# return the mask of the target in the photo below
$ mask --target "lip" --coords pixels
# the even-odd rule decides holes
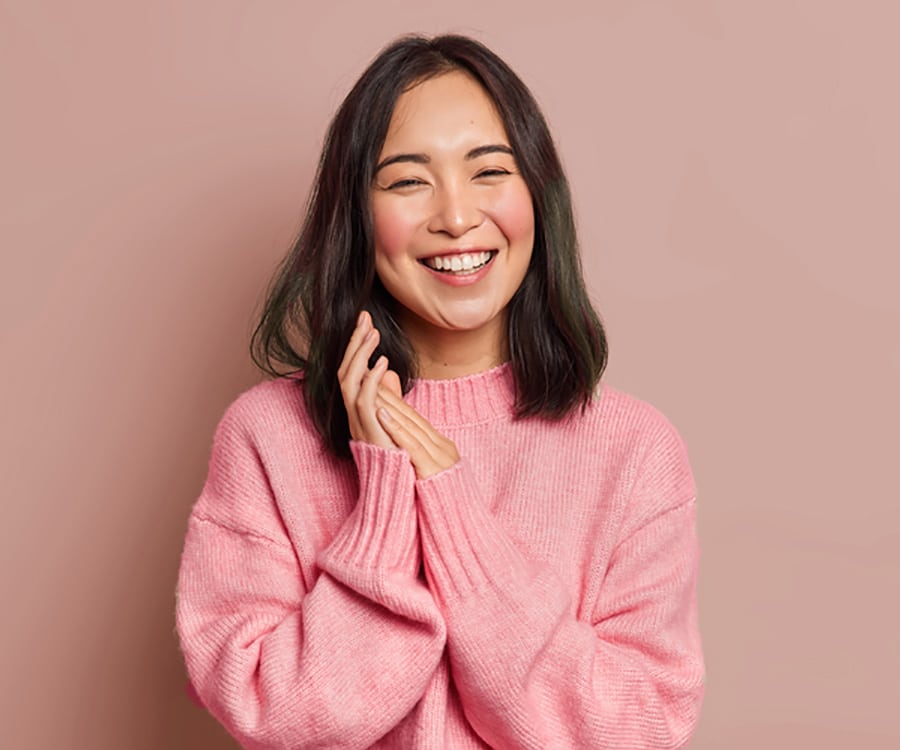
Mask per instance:
[[[485,248],[483,249],[474,249],[454,250],[450,252],[437,253],[419,258],[420,265],[436,280],[444,284],[451,286],[463,287],[478,283],[489,273],[499,253],[496,249]],[[477,252],[486,252],[490,252],[491,256],[487,263],[476,271],[462,275],[437,271],[423,262],[428,258]]]
[[[464,248],[449,248],[421,256],[416,259],[420,262],[432,258],[466,254],[471,253],[487,252],[496,253],[497,248],[487,247],[468,247]]]

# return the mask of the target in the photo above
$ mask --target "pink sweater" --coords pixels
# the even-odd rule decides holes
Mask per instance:
[[[405,452],[353,442],[353,463],[325,453],[306,413],[299,387],[289,380],[263,382],[245,393],[227,410],[216,432],[207,480],[190,518],[178,585],[177,625],[190,678],[204,704],[247,748],[500,748],[633,750],[684,747],[696,724],[703,694],[704,670],[697,624],[696,582],[699,553],[695,531],[695,486],[684,444],[670,422],[651,405],[604,384],[588,410],[559,423],[535,419],[514,421],[512,372],[507,364],[484,373],[446,381],[418,381],[406,399],[456,444],[462,461],[448,470],[418,482]]]

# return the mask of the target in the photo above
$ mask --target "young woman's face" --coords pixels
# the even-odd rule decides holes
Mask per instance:
[[[378,162],[371,194],[375,237],[376,271],[385,288],[399,304],[400,323],[408,333],[444,335],[449,332],[482,332],[500,347],[505,346],[506,307],[525,277],[534,243],[534,218],[531,195],[517,168],[504,127],[491,99],[474,79],[462,72],[450,72],[416,85],[399,97]]]

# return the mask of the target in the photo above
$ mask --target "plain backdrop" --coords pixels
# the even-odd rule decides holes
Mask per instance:
[[[205,477],[213,429],[229,401],[260,378],[248,359],[247,340],[268,279],[297,232],[326,123],[346,91],[378,49],[401,32],[461,31],[481,39],[507,59],[532,88],[549,118],[573,186],[586,274],[612,343],[607,381],[656,405],[675,423],[688,444],[699,490],[701,624],[708,667],[707,698],[692,750],[891,748],[900,747],[900,584],[900,484],[897,473],[900,369],[900,138],[896,2],[637,0],[418,3],[201,0],[174,2],[0,0],[0,326],[2,445],[0,746],[13,750],[223,750],[236,747],[214,721],[184,697],[184,670],[173,631],[174,586],[186,519]]]

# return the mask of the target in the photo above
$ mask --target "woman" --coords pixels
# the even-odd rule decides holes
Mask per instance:
[[[178,587],[178,629],[191,680],[204,704],[248,748],[673,748],[685,745],[697,721],[704,688],[696,610],[695,488],[684,445],[667,418],[646,403],[599,382],[608,355],[604,332],[585,295],[567,185],[546,124],[527,88],[499,58],[473,39],[403,37],[380,53],[345,99],[329,129],[304,229],[274,284],[254,342],[256,359],[273,374],[286,365],[291,374],[255,386],[231,404],[217,429],[207,482],[190,518]]]

